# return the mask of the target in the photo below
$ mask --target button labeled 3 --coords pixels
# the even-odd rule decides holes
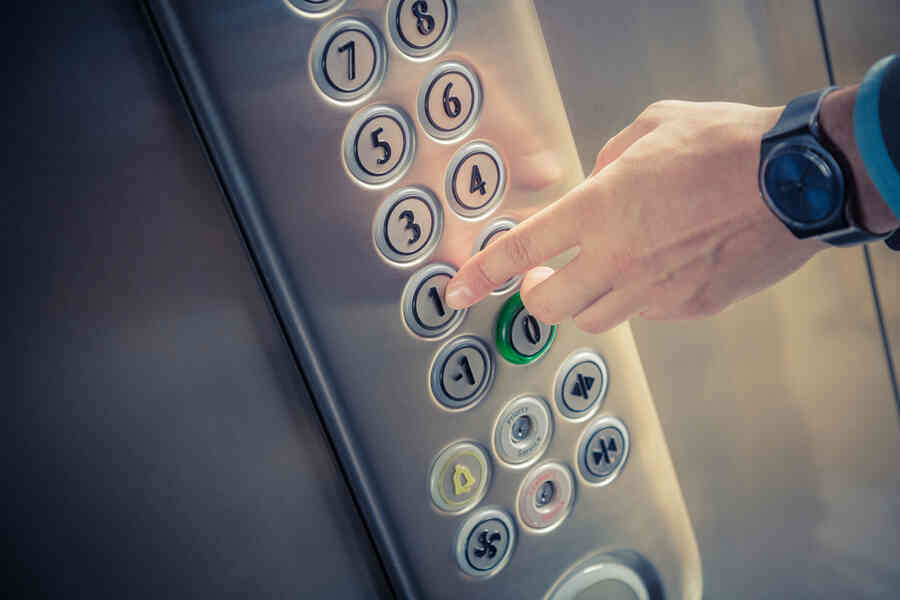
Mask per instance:
[[[430,478],[430,488],[432,500],[440,510],[455,514],[463,512],[475,505],[484,497],[490,477],[490,467],[486,453],[480,446],[469,442],[460,442],[448,447],[439,453],[432,466]]]
[[[425,80],[418,94],[418,108],[419,122],[428,134],[438,140],[449,141],[461,138],[475,125],[481,108],[481,90],[479,80],[472,70],[458,62],[441,63]]]
[[[458,564],[461,570],[473,577],[488,577],[500,571],[508,562],[515,540],[515,530],[511,519],[506,513],[493,509],[480,512],[467,519],[458,533],[456,551]]]
[[[432,365],[430,380],[430,385],[433,396],[442,405],[451,409],[460,409],[472,406],[485,395],[493,382],[494,372],[494,365],[491,353],[484,342],[473,336],[461,336],[450,341],[439,350]]]
[[[459,149],[454,155],[448,167],[445,184],[446,197],[452,209],[463,218],[472,220],[485,216],[495,209],[502,197],[506,182],[506,174],[501,157],[494,148],[483,142],[472,142]]]
[[[377,30],[367,22],[356,18],[340,18],[326,25],[316,36],[312,43],[310,59],[310,69],[314,80],[321,91],[331,99],[343,103],[348,103],[360,100],[372,92],[380,85],[385,73],[387,53],[384,42]],[[305,9],[309,10],[315,3],[304,2]]]
[[[391,194],[382,204],[376,213],[373,223],[373,235],[377,248],[389,260],[396,263],[408,264],[425,257],[439,242],[443,226],[443,213],[440,204],[434,194],[424,188],[418,187],[408,187]]]
[[[605,485],[611,482],[618,474],[626,462],[630,448],[630,442],[628,432],[623,422],[613,417],[602,417],[591,424],[582,435],[578,444],[579,454],[577,460],[579,467],[579,471],[586,481],[593,484]]]
[[[525,309],[518,292],[503,305],[498,316],[495,331],[495,340],[500,354],[507,360],[515,364],[526,364],[534,361],[544,355],[551,345],[555,337],[557,327],[553,325],[548,325],[539,321]]]
[[[391,0],[388,9],[387,17],[392,39],[400,51],[414,59],[425,59],[437,54],[445,48],[451,37],[456,23],[456,8],[453,0]]]

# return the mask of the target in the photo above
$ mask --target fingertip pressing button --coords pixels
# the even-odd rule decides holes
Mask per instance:
[[[380,86],[386,71],[387,52],[383,39],[376,29],[366,21],[351,17],[344,17],[327,24],[316,36],[312,43],[310,57],[310,70],[315,83],[322,93],[332,100],[342,103],[350,103],[362,100]]]
[[[422,268],[411,276],[403,291],[401,303],[404,321],[409,329],[415,334],[426,339],[437,339],[447,334],[461,323],[468,309],[455,310],[446,305],[444,297],[447,284],[456,273],[456,269],[441,263],[435,263]]]
[[[473,245],[472,255],[476,254],[498,239],[517,225],[515,221],[506,218],[502,218],[492,222],[484,229],[480,233]],[[491,292],[494,295],[502,295],[507,293],[516,288],[521,281],[522,276],[515,276]]]

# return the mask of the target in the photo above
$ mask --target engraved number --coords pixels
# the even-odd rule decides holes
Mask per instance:
[[[444,317],[446,313],[443,303],[439,294],[436,287],[430,287],[428,294],[434,304],[437,312],[440,317]]]
[[[348,59],[347,76],[350,81],[354,80],[356,77],[355,52],[355,41],[351,40],[338,48],[338,52],[347,52],[348,54],[347,61]]]
[[[457,117],[461,112],[461,101],[456,97],[450,95],[450,91],[453,85],[452,82],[448,82],[443,92],[443,107],[446,115],[451,118]]]
[[[424,36],[428,35],[434,30],[435,24],[435,19],[431,16],[427,14],[428,10],[428,6],[426,0],[418,0],[412,4],[411,9],[413,14],[417,20],[416,26],[420,34]]]
[[[467,382],[470,386],[475,385],[476,381],[467,357],[464,355],[458,359],[458,364],[463,372],[456,374],[453,378],[454,381],[458,381],[464,377],[466,378]]]
[[[379,136],[384,130],[380,127],[372,131],[371,138],[373,148],[380,148],[383,153],[383,157],[376,160],[378,165],[384,165],[389,161],[392,154],[391,147],[387,141],[379,139]]]
[[[470,187],[469,192],[474,193],[477,189],[481,195],[486,195],[486,182],[482,178],[480,171],[477,164],[474,164],[471,172]]]
[[[522,324],[525,337],[531,344],[535,345],[539,343],[541,339],[541,332],[540,325],[534,316],[529,314],[523,319]]]
[[[415,243],[421,238],[421,229],[419,225],[415,223],[415,219],[413,211],[407,209],[401,212],[398,217],[399,220],[406,220],[406,225],[405,229],[410,231],[410,237],[407,243],[409,246]]]

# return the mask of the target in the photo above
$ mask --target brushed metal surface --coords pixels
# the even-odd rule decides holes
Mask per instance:
[[[252,266],[161,53],[138,4],[110,1],[87,3],[57,2],[9,6],[0,34],[9,72],[3,103],[6,147],[0,242],[5,260],[3,294],[4,474],[3,531],[13,557],[6,562],[6,593],[19,598],[390,598],[390,591],[305,387]]]
[[[344,465],[359,476],[354,482],[401,594],[434,598],[539,598],[569,568],[596,551],[634,550],[653,563],[670,598],[694,598],[700,595],[701,577],[696,545],[628,325],[598,337],[580,334],[570,324],[561,328],[554,345],[538,364],[516,367],[497,357],[496,380],[488,397],[466,411],[448,412],[428,396],[430,362],[440,345],[405,333],[399,299],[411,271],[382,261],[371,238],[371,218],[389,191],[359,187],[341,166],[340,143],[347,122],[361,106],[334,106],[312,86],[306,67],[310,42],[323,22],[300,17],[279,0],[226,2],[152,2],[226,187],[329,424]],[[492,423],[506,401],[525,392],[552,399],[555,371],[573,348],[596,348],[609,366],[610,385],[601,414],[621,417],[631,432],[632,446],[627,465],[613,484],[599,488],[579,484],[573,513],[554,531],[543,536],[519,531],[510,562],[497,576],[479,582],[459,572],[454,554],[459,527],[473,513],[457,516],[439,514],[428,495],[428,473],[436,453],[453,441],[467,438],[489,447]],[[481,117],[472,133],[458,144],[439,144],[420,134],[415,163],[395,185],[424,185],[442,197],[446,165],[459,144],[485,139],[498,149],[508,169],[508,186],[496,216],[519,220],[581,180],[582,173],[532,4],[517,0],[458,2],[458,27],[442,60],[459,60],[475,68],[485,91]],[[415,116],[418,88],[435,63],[407,60],[390,44],[386,81],[368,103],[396,105]],[[446,217],[443,238],[430,262],[459,264],[469,256],[474,240],[487,221],[460,220],[443,199]],[[496,463],[489,491],[477,510],[494,507],[514,515],[515,495],[525,473]],[[470,311],[456,334],[474,334],[491,343],[494,320],[505,297],[494,296]],[[573,465],[576,441],[587,423],[574,424],[557,418],[556,433],[544,457]],[[347,2],[340,10],[385,28],[384,2]]]
[[[698,540],[704,567],[704,595],[713,598],[895,597],[900,578],[896,556],[900,555],[900,479],[896,459],[900,450],[900,432],[865,269],[859,250],[828,250],[780,284],[706,321],[665,323],[634,320],[632,326],[667,437]],[[812,2],[713,0],[606,2],[572,0],[561,10],[558,2],[541,0],[536,3],[583,166],[589,169],[603,143],[629,122],[650,102],[664,98],[737,101],[773,106],[828,83]],[[897,44],[896,2],[824,3],[830,31],[842,31],[831,42],[837,65],[846,65],[862,47],[868,54],[853,67],[839,67],[839,82],[857,78],[865,66]],[[886,267],[882,248],[873,248],[885,304],[896,308],[896,258]],[[892,330],[896,331],[897,309],[888,308]]]
[[[893,0],[864,0],[850,4],[832,0],[824,0],[822,4],[824,22],[829,43],[836,85],[847,85],[860,82],[868,69],[879,59],[887,55],[900,52],[900,3]],[[869,247],[891,351],[895,365],[900,356],[900,264],[898,255],[883,244],[871,244]]]

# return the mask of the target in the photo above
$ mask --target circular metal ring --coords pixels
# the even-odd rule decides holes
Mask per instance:
[[[455,310],[453,316],[445,323],[438,327],[429,327],[421,322],[417,315],[415,307],[416,296],[426,281],[435,276],[445,275],[451,278],[456,274],[456,270],[451,266],[441,263],[434,263],[423,268],[412,275],[405,286],[402,295],[402,313],[404,321],[409,329],[415,334],[426,339],[438,339],[448,334],[461,323],[469,309]]]
[[[439,64],[426,78],[420,88],[417,100],[417,109],[419,123],[425,132],[434,140],[443,143],[451,143],[459,140],[466,136],[476,125],[480,116],[482,104],[482,94],[480,80],[472,69],[457,61],[450,61]],[[456,74],[462,77],[469,85],[472,97],[471,105],[465,118],[458,127],[451,129],[443,129],[434,123],[428,110],[428,101],[436,83],[442,77],[448,74]]]
[[[473,407],[485,396],[492,385],[495,375],[495,361],[489,348],[481,339],[470,335],[463,335],[449,341],[438,351],[431,365],[429,380],[429,387],[433,397],[442,407],[452,410],[461,410]],[[468,348],[474,349],[481,357],[484,362],[484,372],[480,380],[476,383],[475,388],[470,394],[463,398],[459,399],[453,397],[444,389],[443,376],[449,359],[456,351]]]
[[[607,364],[600,355],[588,349],[579,349],[568,356],[557,371],[554,384],[554,398],[556,406],[561,415],[574,422],[581,422],[590,418],[604,403],[609,383],[609,374]],[[574,385],[574,382],[568,380],[570,375],[580,364],[591,363],[597,367],[601,376],[598,392],[588,408],[578,411],[569,406],[566,401],[566,385]],[[589,393],[590,389],[581,391],[585,394]],[[585,383],[580,383],[583,388]]]
[[[445,196],[449,205],[464,220],[474,221],[485,217],[495,210],[500,203],[504,194],[507,179],[505,166],[498,152],[488,143],[481,141],[474,141],[458,149],[451,159],[445,177]],[[480,153],[486,154],[496,164],[498,176],[497,186],[492,198],[485,204],[476,208],[468,207],[459,201],[454,184],[457,173],[464,161],[470,157]]]
[[[615,480],[627,462],[630,451],[630,438],[628,430],[625,425],[620,419],[610,416],[605,416],[597,419],[587,427],[581,435],[576,446],[576,454],[575,458],[579,475],[587,484],[597,486],[605,486]],[[620,457],[611,472],[601,475],[591,472],[587,461],[594,457],[589,455],[590,447],[594,437],[598,432],[607,428],[617,430],[621,438],[623,448],[618,450]]]
[[[330,22],[317,33],[311,44],[309,64],[310,75],[321,93],[327,98],[340,104],[348,105],[360,102],[373,93],[382,84],[387,68],[387,50],[383,38],[374,26],[363,20],[352,17],[343,17]],[[374,63],[372,72],[361,86],[351,91],[341,90],[332,83],[325,68],[324,63],[329,45],[340,34],[347,31],[355,31],[364,35],[372,44],[374,56]]]
[[[396,107],[385,105],[374,105],[357,112],[349,121],[343,136],[342,151],[343,160],[345,167],[357,181],[368,187],[375,188],[383,188],[393,183],[403,176],[412,164],[416,149],[416,142],[414,126],[406,113]],[[391,170],[382,174],[373,173],[369,171],[360,163],[357,153],[357,143],[361,132],[367,124],[378,117],[386,117],[396,122],[400,129],[403,137],[403,146],[401,158]]]
[[[390,262],[399,266],[410,266],[422,262],[439,244],[443,229],[443,210],[441,204],[432,192],[422,186],[409,186],[396,191],[386,198],[379,207],[375,215],[372,228],[375,245],[384,257]],[[396,207],[406,200],[419,200],[425,205],[430,214],[431,220],[431,228],[426,242],[418,249],[410,253],[403,253],[396,249],[389,239],[388,222]]]
[[[497,509],[485,509],[470,516],[462,525],[457,536],[455,552],[459,568],[465,573],[471,576],[481,578],[491,577],[503,569],[508,563],[514,548],[516,540],[516,533],[513,521],[505,512]],[[492,520],[499,521],[506,528],[507,542],[505,551],[501,559],[488,570],[479,570],[471,565],[467,556],[468,545],[471,537],[477,527],[483,523]]]
[[[404,36],[399,23],[400,16],[399,11],[403,9],[403,4],[410,0],[390,0],[386,12],[387,27],[392,41],[400,52],[410,59],[416,61],[423,61],[428,60],[444,51],[451,41],[456,26],[457,14],[455,0],[442,0],[446,12],[446,16],[441,33],[434,41],[424,46],[418,46]]]

